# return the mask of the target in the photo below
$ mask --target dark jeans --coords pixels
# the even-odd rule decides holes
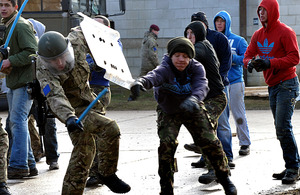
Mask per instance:
[[[46,163],[49,164],[52,162],[57,162],[58,159],[60,154],[59,155],[58,150],[57,136],[56,134],[57,130],[55,120],[55,118],[47,118],[47,120],[45,126],[45,134],[43,137],[43,142],[45,150],[46,159]],[[34,114],[33,115],[36,120],[38,116],[37,106],[34,100],[30,113],[30,114]]]
[[[299,94],[299,84],[298,77],[294,78],[283,82],[272,87],[268,87],[269,95],[270,105],[274,120],[276,131],[277,138],[280,142],[281,147],[283,152],[283,157],[285,161],[285,168],[299,168],[299,155],[296,141],[293,132],[291,121],[295,106],[296,102],[296,99]]]

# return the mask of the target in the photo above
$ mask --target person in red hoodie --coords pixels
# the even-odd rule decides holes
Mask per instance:
[[[285,162],[285,170],[280,173],[274,173],[273,176],[276,179],[282,180],[282,184],[293,184],[299,179],[299,155],[296,141],[293,132],[291,121],[295,106],[297,96],[299,95],[299,81],[296,72],[296,66],[299,62],[299,50],[296,35],[293,29],[283,23],[279,19],[279,3],[275,0],[262,0],[257,10],[257,13],[262,24],[262,27],[255,32],[252,37],[249,45],[245,54],[244,63],[245,69],[246,67],[251,74],[254,68],[258,72],[263,71],[265,81],[268,87],[270,107],[272,112],[276,129],[276,136],[280,143],[283,153],[283,158]]]

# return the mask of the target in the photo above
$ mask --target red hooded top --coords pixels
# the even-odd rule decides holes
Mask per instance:
[[[268,18],[267,26],[266,28],[262,22],[263,27],[262,27],[253,34],[251,41],[248,47],[243,61],[244,63],[244,67],[247,68],[248,61],[258,54],[260,58],[265,59],[269,59],[271,63],[270,68],[264,71],[263,72],[265,80],[268,86],[273,86],[278,84],[283,81],[291,79],[297,76],[296,71],[296,66],[299,62],[299,50],[296,35],[293,29],[284,24],[279,21],[279,5],[277,0],[262,0],[258,8],[262,7],[266,9]],[[257,11],[259,17],[259,8]]]

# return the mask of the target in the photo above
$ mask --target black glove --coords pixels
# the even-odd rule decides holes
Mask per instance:
[[[190,96],[181,103],[180,108],[184,110],[185,111],[191,112],[191,113],[197,110],[201,110],[200,109],[198,102],[199,102],[197,98],[194,96]]]
[[[130,89],[131,93],[130,98],[129,96],[128,101],[132,101],[136,100],[139,96],[140,94],[140,90],[142,91],[146,91],[146,90],[143,84],[145,80],[141,78],[137,79],[135,81],[132,85]]]
[[[9,48],[4,48],[3,44],[0,48],[0,53],[2,54],[3,60],[8,58],[9,52]]]
[[[83,123],[82,125],[81,121],[78,123],[75,122],[79,119],[77,117],[73,116],[71,117],[69,117],[66,122],[66,126],[69,133],[70,131],[70,133],[75,131],[78,130],[83,131]]]
[[[270,60],[266,59],[257,59],[253,61],[252,64],[253,64],[256,71],[259,72],[263,71],[270,68]]]
[[[252,73],[254,66],[254,64],[252,63],[255,59],[255,57],[254,57],[248,62],[247,67],[247,69],[249,73]]]

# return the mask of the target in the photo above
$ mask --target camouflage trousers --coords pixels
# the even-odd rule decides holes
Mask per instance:
[[[104,88],[108,88],[108,92],[101,97],[100,100],[103,106],[101,113],[101,114],[105,115],[106,109],[109,104],[110,104],[111,98],[111,94],[110,87],[101,86],[97,85],[91,85],[91,88],[94,90],[92,91],[98,95]],[[97,137],[95,137],[96,144],[96,155],[91,166],[89,176],[97,176],[99,172],[98,170],[102,167],[99,163],[101,160],[102,159],[98,160],[100,157],[101,159],[101,153],[100,155],[97,151],[99,151],[98,148],[102,145],[101,141],[102,140]]]
[[[2,128],[1,117],[0,120],[0,183],[2,182],[6,182],[7,180],[7,154],[9,145],[9,141],[7,132]]]
[[[83,121],[84,128],[84,132],[77,131],[69,133],[72,143],[74,147],[71,156],[67,170],[64,178],[62,192],[63,195],[74,195],[83,194],[84,189],[87,177],[88,177],[90,167],[95,156],[96,150],[95,137],[101,139],[101,144],[97,149],[99,161],[101,166],[99,166],[99,173],[104,176],[108,176],[113,174],[117,171],[117,167],[119,155],[119,145],[120,131],[117,123],[113,120],[102,115],[97,111],[92,109],[86,116]]]
[[[213,127],[216,133],[217,128],[218,124],[218,120],[220,116],[224,110],[227,104],[227,100],[226,95],[225,93],[222,94],[212,98],[210,98],[204,101],[205,107],[207,110],[213,124]],[[205,155],[202,153],[204,155],[202,155],[206,163],[208,169],[213,169],[212,165],[211,164]]]
[[[203,102],[199,102],[200,110],[195,112],[191,113],[186,112],[177,114],[169,115],[162,111],[158,105],[157,112],[158,116],[157,120],[158,130],[158,134],[160,141],[160,145],[158,149],[159,163],[159,168],[158,172],[160,177],[161,194],[168,195],[173,195],[174,169],[174,157],[178,144],[177,138],[181,127],[183,125],[187,128],[193,139],[195,144],[201,148],[203,153],[207,156],[215,170],[216,174],[218,178],[228,176],[229,172],[226,155],[223,150],[221,143],[217,137],[210,118],[206,109]]]

